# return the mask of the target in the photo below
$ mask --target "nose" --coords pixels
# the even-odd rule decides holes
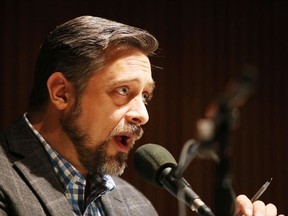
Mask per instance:
[[[135,97],[134,99],[130,101],[129,106],[130,104],[130,108],[129,110],[126,114],[126,118],[129,123],[140,125],[143,125],[147,123],[149,119],[149,115],[145,104],[143,100],[142,101],[142,96],[138,96],[140,97]]]

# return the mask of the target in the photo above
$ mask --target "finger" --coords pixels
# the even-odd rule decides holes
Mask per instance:
[[[243,195],[239,195],[239,197],[238,195],[236,199],[238,210],[238,212],[242,212],[242,214],[249,216],[253,215],[252,214],[253,205],[252,204],[250,200],[247,196]]]
[[[259,215],[263,216],[265,215],[266,207],[264,203],[264,202],[258,200],[254,202],[253,205],[253,215],[258,216],[258,215],[261,216]]]
[[[277,214],[277,209],[275,205],[270,203],[266,205],[266,216],[276,216]]]

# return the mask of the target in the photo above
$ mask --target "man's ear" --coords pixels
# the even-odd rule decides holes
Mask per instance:
[[[54,72],[48,79],[46,84],[49,93],[50,101],[55,107],[55,108],[59,110],[63,110],[67,108],[72,101],[73,104],[74,93],[72,85],[65,77],[62,73],[58,72]]]

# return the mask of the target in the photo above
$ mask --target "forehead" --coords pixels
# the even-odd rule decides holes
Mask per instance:
[[[102,81],[107,84],[113,82],[113,83],[122,82],[126,80],[136,81],[146,83],[154,86],[154,82],[152,78],[151,65],[148,57],[140,51],[136,49],[127,50],[118,52],[108,59],[107,63],[101,70],[95,73],[102,77]]]

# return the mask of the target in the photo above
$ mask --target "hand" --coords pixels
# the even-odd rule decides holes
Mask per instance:
[[[258,200],[253,203],[250,200],[247,196],[243,195],[239,195],[236,199],[238,212],[240,212],[243,214],[241,215],[250,216],[277,216],[277,209],[275,205],[270,203],[266,205],[262,202],[263,201]],[[285,216],[283,215],[278,215],[281,216]],[[240,215],[242,214],[238,214],[236,215]]]

